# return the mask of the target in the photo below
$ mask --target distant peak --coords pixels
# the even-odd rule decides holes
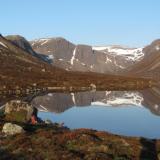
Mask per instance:
[[[153,45],[160,46],[160,39],[158,39],[154,41],[150,44]]]
[[[53,40],[63,40],[67,41],[65,38],[61,37],[52,37],[50,38],[41,38],[33,40],[34,41],[38,41],[36,42],[40,41],[39,42]]]
[[[17,35],[9,35],[4,37],[7,38],[5,39],[12,41],[20,41],[27,42],[27,41],[23,36]]]

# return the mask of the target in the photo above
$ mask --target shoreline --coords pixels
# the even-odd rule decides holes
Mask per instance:
[[[49,158],[47,159],[55,159],[59,160],[63,158],[67,160],[72,159],[78,160],[82,159],[91,160],[89,159],[108,160],[116,159],[131,160],[138,160],[144,158],[156,159],[159,155],[160,149],[160,139],[151,139],[140,137],[133,137],[123,136],[117,135],[103,131],[100,131],[88,129],[77,129],[71,130],[67,127],[59,126],[59,124],[45,124],[35,125],[27,124],[23,123],[23,124],[17,123],[25,128],[25,133],[15,135],[5,136],[0,132],[0,144],[1,148],[6,148],[2,151],[0,150],[2,155],[4,154],[8,159],[10,155],[17,158],[30,159],[34,157],[41,159]],[[2,121],[0,121],[0,130],[2,126]]]

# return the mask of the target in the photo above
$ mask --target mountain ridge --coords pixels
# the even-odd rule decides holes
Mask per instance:
[[[152,85],[152,81],[150,79],[134,78],[119,76],[109,75],[97,73],[72,71],[73,72],[69,72],[63,69],[49,64],[30,54],[20,47],[14,44],[9,40],[1,36],[0,37],[0,61],[1,65],[0,74],[0,94],[22,94],[30,90],[32,91],[36,89],[40,90],[45,89],[60,91],[64,90],[69,92],[73,91],[86,90],[92,90],[93,88],[99,90],[107,90],[105,89],[114,90],[119,90],[123,89],[130,90],[137,89],[137,88],[141,89],[150,87]]]
[[[53,38],[46,39],[42,38],[42,39],[31,41],[30,43],[34,50],[38,53],[48,54],[52,54],[55,58],[53,64],[53,65],[57,66],[61,66],[63,68],[67,70],[82,71],[86,72],[87,71],[103,73],[112,74],[121,74],[121,71],[122,73],[124,69],[126,69],[135,63],[136,63],[133,56],[131,55],[127,57],[127,52],[136,50],[135,48],[125,48],[117,45],[113,47],[119,47],[118,49],[122,51],[125,51],[126,53],[122,55],[120,55],[115,51],[113,52],[106,50],[110,48],[111,51],[111,46],[103,46],[104,50],[94,48],[96,47],[94,46],[86,45],[82,44],[78,44],[76,45],[63,38],[59,39]],[[137,56],[141,51],[142,53],[142,48],[137,50]],[[137,58],[137,59],[141,58],[142,54],[141,56]]]
[[[66,39],[62,37],[48,38],[42,38],[34,40],[29,42],[23,37],[17,35],[15,36],[7,36],[7,38],[13,43],[25,50],[32,55],[39,58],[41,60],[59,68],[69,71],[73,71],[102,73],[114,75],[130,76],[139,77],[159,79],[160,75],[158,77],[159,70],[159,54],[158,50],[160,49],[160,40],[153,41],[151,44],[143,48],[129,48],[126,46],[113,45],[105,46],[93,46],[81,44],[76,45]]]

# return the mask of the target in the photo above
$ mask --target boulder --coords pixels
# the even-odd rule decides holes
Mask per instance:
[[[5,119],[9,121],[23,122],[24,123],[29,122],[33,114],[36,114],[36,108],[35,108],[31,105],[30,105],[26,102],[18,100],[13,100],[5,104]]]
[[[12,135],[24,133],[25,132],[23,128],[20,126],[15,124],[9,123],[5,123],[3,127],[2,132],[8,135]]]
[[[53,124],[52,121],[47,119],[47,120],[44,121],[45,124]]]

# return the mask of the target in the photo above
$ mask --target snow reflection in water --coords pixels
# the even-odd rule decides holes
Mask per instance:
[[[50,119],[55,122],[64,122],[67,127],[74,128],[89,128],[108,131],[117,134],[133,136],[141,136],[153,138],[160,138],[160,117],[156,115],[160,115],[160,98],[159,91],[154,88],[149,90],[137,92],[137,91],[132,92],[124,91],[116,91],[96,92],[92,92],[70,93],[71,94],[63,93],[52,93],[42,96],[36,97],[31,103],[38,108],[42,112],[39,112],[39,116],[44,119]]]

